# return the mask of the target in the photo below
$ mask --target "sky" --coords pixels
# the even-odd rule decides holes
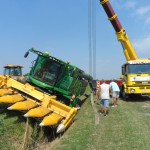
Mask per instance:
[[[3,66],[7,64],[18,64],[24,66],[23,71],[24,74],[29,72],[32,62],[36,59],[37,55],[31,54],[25,59],[24,55],[27,50],[33,47],[37,50],[44,52],[48,51],[53,56],[64,61],[68,61],[72,64],[80,68],[89,74],[89,9],[88,5],[90,0],[17,0],[0,0],[0,66],[0,74],[3,74]],[[122,64],[126,62],[121,45],[118,41],[114,30],[110,22],[108,21],[107,16],[99,2],[99,0],[93,0],[95,4],[95,27],[96,35],[95,39],[96,47],[96,74],[94,78],[99,79],[116,79],[120,78]],[[112,6],[117,15],[120,22],[128,35],[131,42],[132,43],[139,58],[145,58],[150,57],[150,1],[146,0],[142,0],[142,2],[135,0],[109,0]]]

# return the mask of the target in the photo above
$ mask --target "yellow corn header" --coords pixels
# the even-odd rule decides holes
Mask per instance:
[[[28,83],[23,83],[19,82],[8,76],[4,76],[0,75],[0,103],[4,103],[9,104],[8,110],[12,110],[25,111],[24,117],[38,118],[43,119],[41,123],[38,125],[43,126],[48,126],[50,127],[57,126],[57,131],[55,132],[59,133],[63,132],[72,123],[73,119],[77,112],[77,109],[73,107],[72,108],[66,105],[61,103],[57,100],[56,96],[50,95],[37,90],[34,86],[32,86]]]

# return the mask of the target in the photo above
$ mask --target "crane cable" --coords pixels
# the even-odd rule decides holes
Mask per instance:
[[[95,78],[96,80],[96,7],[95,0],[88,0],[88,32],[89,48],[89,74]]]

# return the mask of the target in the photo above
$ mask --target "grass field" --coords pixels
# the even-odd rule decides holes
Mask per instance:
[[[96,125],[96,119],[98,119],[91,105],[90,98],[84,104],[75,119],[75,121],[62,137],[54,141],[50,149],[53,150],[110,150],[149,150],[150,146],[150,141],[149,143],[150,137],[150,100],[144,101],[131,101],[127,102],[120,99],[119,102],[119,107],[115,108],[110,107],[110,111],[109,115],[105,117],[98,113],[99,120],[99,124]],[[98,112],[99,109],[98,100],[95,104]]]
[[[28,140],[26,144],[29,145],[27,150],[37,149],[35,150],[107,150],[149,150],[150,146],[150,100],[140,101],[129,101],[127,102],[120,99],[119,102],[119,107],[115,108],[110,107],[110,111],[109,115],[105,117],[98,112],[99,108],[99,102],[95,101],[94,105],[97,111],[92,107],[90,98],[85,101],[80,111],[79,110],[74,122],[63,135],[57,138],[52,142],[42,141],[37,130],[34,132],[31,128],[30,134]],[[22,149],[24,143],[24,139],[26,127],[26,120],[21,117],[18,118],[14,111],[6,113],[2,111],[0,113],[0,150],[18,150]],[[32,147],[32,139],[35,140],[38,144]],[[31,142],[31,145],[28,143]]]
[[[25,125],[24,120],[22,120],[14,115],[14,112],[8,113],[10,112],[6,113],[3,108],[4,107],[6,106],[1,105],[0,118],[0,149],[3,150],[15,150],[19,148],[21,149],[21,146],[23,143],[24,134],[23,134],[25,131]]]

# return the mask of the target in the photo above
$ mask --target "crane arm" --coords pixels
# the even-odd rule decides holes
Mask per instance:
[[[127,61],[129,60],[133,60],[138,59],[138,57],[128,37],[128,36],[120,23],[117,16],[114,11],[109,1],[110,0],[100,0],[100,2],[104,9],[108,17],[108,21],[109,19],[116,32],[116,34],[118,41],[120,41],[124,51],[124,55],[125,55]]]

